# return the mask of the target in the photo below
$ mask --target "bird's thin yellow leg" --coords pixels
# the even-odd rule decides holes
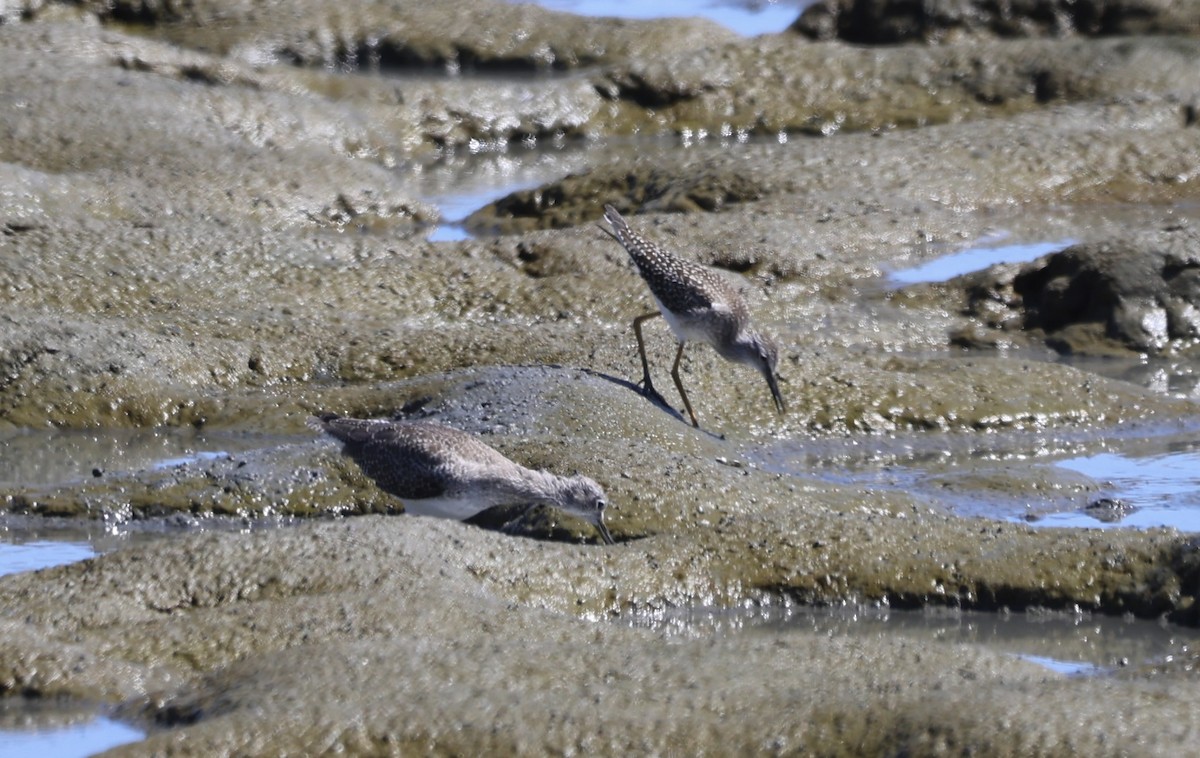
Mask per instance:
[[[650,375],[641,327],[642,323],[650,319],[660,316],[658,311],[644,314],[634,319],[633,326],[637,340],[643,371],[643,375],[642,386],[646,395],[657,395],[653,387]]]
[[[683,386],[679,373],[679,367],[684,349],[686,343],[680,342],[677,353],[671,373],[677,388],[683,400],[686,409],[694,427],[698,427],[698,421]]]

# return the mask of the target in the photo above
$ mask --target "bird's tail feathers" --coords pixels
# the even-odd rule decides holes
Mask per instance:
[[[308,427],[319,433],[326,433],[346,443],[363,442],[370,438],[371,430],[371,422],[360,419],[346,418],[334,413],[319,413],[309,418],[306,422]]]
[[[626,221],[614,207],[610,204],[604,204],[604,219],[612,226],[612,232],[610,232],[616,239],[624,244],[626,240],[630,237],[631,231]]]
[[[330,423],[341,417],[337,414],[333,413],[318,413],[311,416],[306,419],[306,426],[316,432],[321,433],[328,432]]]

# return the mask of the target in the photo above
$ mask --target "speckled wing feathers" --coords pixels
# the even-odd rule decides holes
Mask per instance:
[[[736,324],[749,322],[749,315],[744,300],[732,285],[714,272],[698,264],[678,257],[633,231],[619,214],[611,206],[606,206],[605,218],[613,228],[614,234],[630,255],[657,301],[683,321],[698,319],[710,322],[716,319],[724,319],[730,322],[728,326],[736,332]]]
[[[365,473],[377,482],[382,489],[402,499],[422,499],[455,495],[463,478],[463,472],[483,462],[502,468],[514,465],[498,452],[467,434],[452,429],[416,422],[394,422],[345,418],[328,415],[321,417],[322,429],[346,443],[348,452],[359,464]]]
[[[388,424],[357,419],[335,418],[328,420],[323,419],[325,431],[346,443],[346,451],[381,489],[403,499],[408,498],[419,499],[443,496],[447,489],[445,477],[438,472],[439,460],[430,454],[411,437],[398,437],[395,428]]]

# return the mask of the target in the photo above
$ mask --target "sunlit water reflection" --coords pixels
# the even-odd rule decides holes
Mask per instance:
[[[0,486],[34,491],[137,470],[153,471],[216,458],[227,458],[237,453],[278,444],[281,438],[270,435],[229,432],[207,432],[189,428],[162,428],[140,429],[112,428],[87,430],[21,429],[0,430]],[[87,559],[132,543],[158,539],[168,534],[201,526],[216,529],[247,529],[255,526],[235,519],[199,519],[183,513],[179,518],[154,520],[118,526],[91,521],[47,520],[35,517],[5,516],[0,522],[0,576],[51,567]]]
[[[639,0],[535,0],[536,4],[550,10],[572,13],[576,15],[644,19],[691,17],[703,17],[720,24],[745,37],[784,31],[798,18],[803,9],[812,4],[815,0],[700,0],[660,0],[650,3]],[[510,2],[522,2],[525,0],[510,0]]]
[[[83,758],[122,745],[139,741],[145,737],[144,732],[133,727],[97,714],[96,709],[85,705],[53,702],[48,703],[20,698],[6,698],[0,701],[0,756],[15,758],[28,756],[39,758]]]
[[[27,542],[7,542],[0,538],[0,576],[67,564],[87,559],[97,555],[96,549],[87,541],[68,541],[38,540]]]
[[[1100,483],[1104,497],[1098,499],[1086,511],[1049,514],[1031,522],[1040,526],[1077,527],[1151,527],[1166,526],[1189,532],[1200,531],[1200,443],[1181,450],[1140,456],[1105,453],[1056,461],[1057,466],[1088,475]]]
[[[1023,522],[1039,526],[1129,528],[1171,527],[1200,533],[1200,431],[1193,422],[1167,426],[1128,425],[1098,440],[1093,432],[1008,432],[983,436],[968,434],[915,433],[844,440],[782,441],[744,453],[751,464],[782,474],[853,486],[910,493],[916,502],[964,516]]]
[[[1025,613],[994,613],[940,609],[924,611],[899,611],[884,607],[849,607],[827,608],[767,606],[762,608],[724,609],[689,608],[625,618],[618,623],[658,630],[669,635],[693,638],[729,634],[811,634],[832,638],[867,636],[886,638],[901,636],[926,643],[977,645],[1043,666],[1053,672],[1068,676],[1104,674],[1124,667],[1158,663],[1193,650],[1200,635],[1196,630],[1165,623],[1114,617],[1032,611]]]
[[[471,236],[462,225],[469,215],[488,204],[515,192],[536,187],[584,168],[593,154],[589,146],[574,145],[510,146],[498,151],[463,152],[428,163],[407,165],[400,167],[423,201],[435,206],[441,214],[442,221],[429,235],[430,241],[458,241]]]
[[[114,428],[83,430],[29,429],[0,430],[0,485],[31,487],[74,483],[90,478],[103,477],[107,471],[134,470],[156,466],[165,467],[208,458],[224,456],[272,444],[274,438],[264,435],[228,432],[213,433],[186,428]]]
[[[1059,251],[1071,245],[1074,241],[1067,240],[1025,243],[994,247],[976,246],[934,259],[915,267],[893,271],[890,276],[893,282],[899,285],[948,281],[952,278],[1003,263],[1020,263],[1032,261],[1044,255]]]

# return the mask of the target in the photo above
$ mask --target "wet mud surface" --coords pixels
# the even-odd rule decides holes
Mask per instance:
[[[139,4],[32,4],[0,29],[0,442],[29,459],[46,430],[124,435],[191,429],[187,450],[127,456],[45,437],[57,476],[0,475],[0,504],[11,530],[52,518],[170,533],[67,566],[0,578],[0,694],[97,702],[150,732],[120,754],[636,752],[1176,754],[1197,729],[1189,655],[1074,679],[981,646],[821,634],[692,635],[604,623],[685,608],[794,604],[1125,614],[1195,626],[1200,563],[1195,536],[1171,530],[1048,529],[967,515],[926,494],[933,485],[959,502],[1092,503],[1103,493],[1092,477],[1005,460],[938,470],[924,489],[839,479],[802,462],[852,448],[939,451],[1019,442],[1032,451],[1087,447],[1112,436],[1188,435],[1198,422],[1196,399],[1054,360],[1055,352],[1190,359],[1196,347],[1199,43],[1186,24],[1146,35],[997,38],[871,48],[784,34],[741,40],[708,23],[582,20],[506,3],[454,3],[417,9],[365,3],[351,18],[322,3],[274,4],[275,16],[234,1],[171,7]],[[591,526],[551,509],[495,514],[471,525],[410,516],[304,420],[320,412],[430,419],[474,433],[522,465],[590,476],[605,486],[615,547],[597,546]],[[651,304],[625,253],[593,224],[610,201],[646,236],[726,274],[744,290],[757,325],[777,336],[787,415],[776,415],[762,378],[700,346],[688,348],[682,372],[702,427],[641,395],[631,321]],[[585,169],[495,201],[464,222],[480,236],[454,243],[426,239],[439,212],[412,190],[411,172],[425,160],[522,142],[585,141],[596,157]],[[886,273],[1000,232],[1022,240],[1073,240],[1068,251],[943,282],[896,286]],[[668,404],[680,404],[667,376],[675,344],[662,324],[647,330],[652,373]],[[278,527],[206,531],[207,519]],[[490,19],[491,36],[463,20],[464,8]],[[1079,288],[1105,295],[1079,308]]]

